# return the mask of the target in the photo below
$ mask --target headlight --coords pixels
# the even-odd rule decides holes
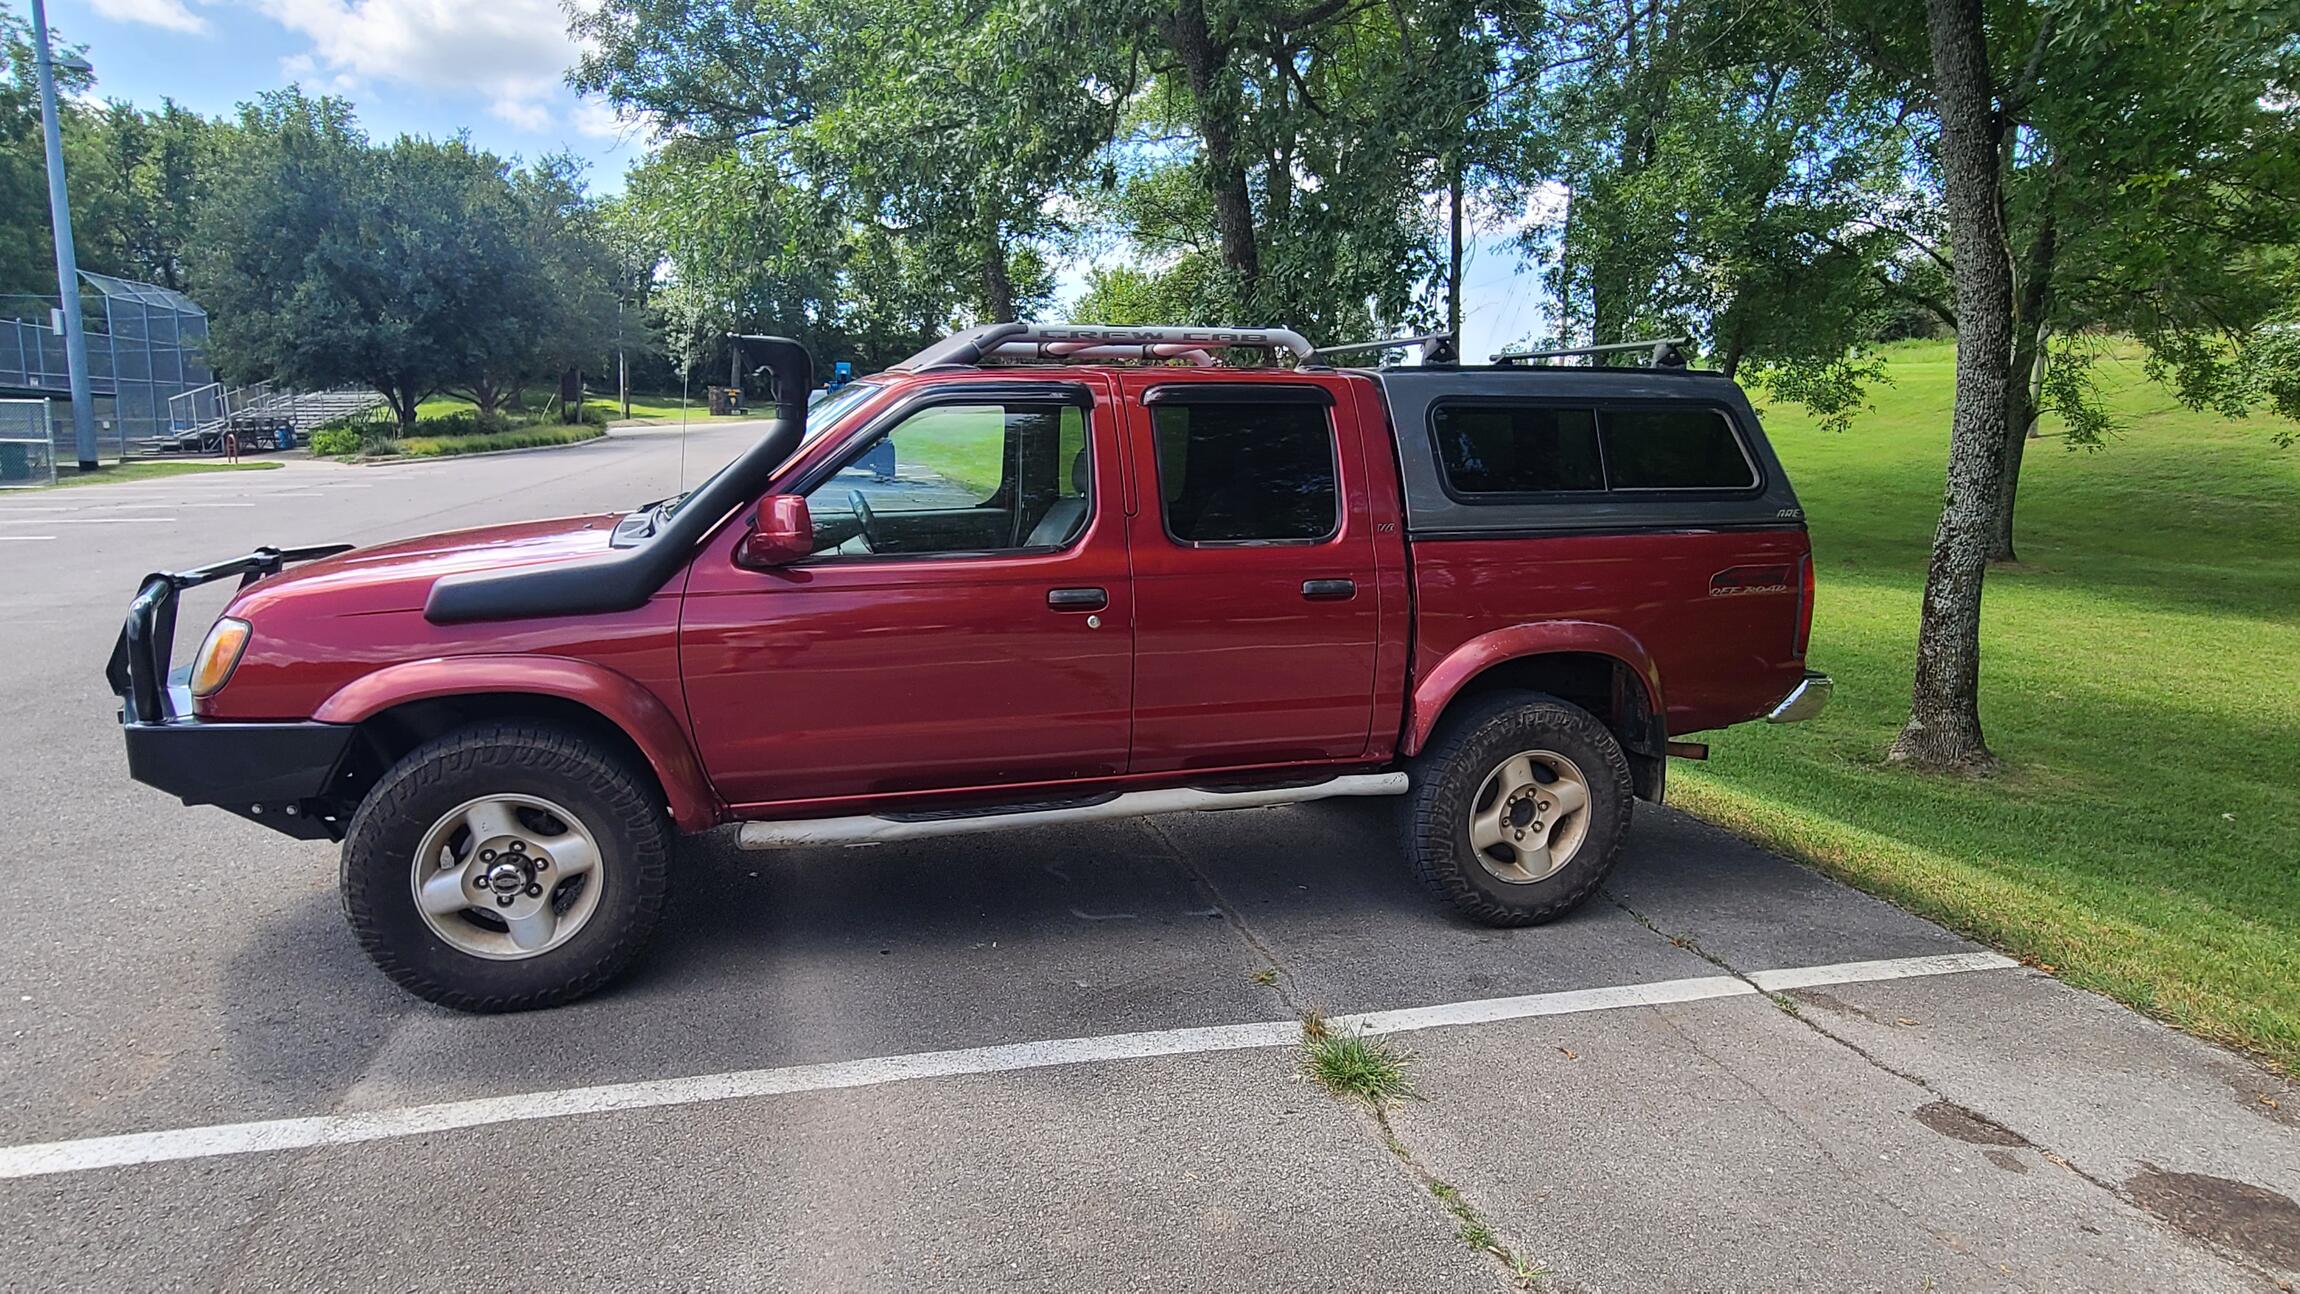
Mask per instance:
[[[205,638],[196,656],[190,678],[190,690],[193,696],[204,698],[219,690],[230,678],[251,636],[251,626],[245,621],[227,617],[218,619]]]

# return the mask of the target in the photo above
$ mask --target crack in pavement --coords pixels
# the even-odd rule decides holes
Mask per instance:
[[[1855,1041],[1832,1030],[1798,1008],[1796,1002],[1785,993],[1765,991],[1750,974],[1700,945],[1691,935],[1670,933],[1610,888],[1600,888],[1601,894],[1645,929],[1747,983],[1780,1012],[1825,1039],[1848,1051],[1870,1066],[1950,1104],[1963,1107],[1924,1076],[1894,1066]],[[1988,1122],[2022,1139],[2042,1157],[2161,1228],[2284,1290],[2291,1286],[2248,1254],[2179,1226],[2138,1201],[2112,1181],[2078,1164],[2074,1159],[1993,1118]],[[1808,1136],[1812,1135],[1791,1117],[1792,1123]],[[1671,1022],[1671,1028],[1684,1037],[1684,1031]]]
[[[1380,1143],[1419,1198],[1434,1201],[1457,1226],[1457,1240],[1493,1261],[1510,1290],[1534,1289],[1537,1282],[1563,1294],[1563,1287],[1549,1283],[1549,1272],[1527,1266],[1515,1247],[1501,1239],[1485,1219],[1485,1215],[1452,1184],[1430,1173],[1419,1161],[1378,1104],[1368,1109]],[[1192,856],[1167,835],[1155,818],[1144,818],[1138,824],[1164,848],[1167,859],[1185,871],[1229,927],[1273,973],[1265,983],[1296,1020],[1320,1013],[1304,1003],[1290,968]],[[1494,1238],[1488,1243],[1472,1241],[1468,1228],[1475,1226]]]

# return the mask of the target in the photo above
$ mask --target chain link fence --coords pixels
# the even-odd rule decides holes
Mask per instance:
[[[92,415],[101,457],[119,457],[156,443],[170,434],[170,403],[177,394],[212,384],[214,376],[204,361],[208,319],[203,309],[182,294],[162,287],[81,271]],[[68,394],[64,336],[54,321],[56,298],[18,295],[0,298],[0,388],[15,394]],[[73,421],[67,409],[52,424],[66,454],[75,453]]]
[[[51,484],[57,479],[50,401],[43,399],[0,399],[0,489],[33,487]]]

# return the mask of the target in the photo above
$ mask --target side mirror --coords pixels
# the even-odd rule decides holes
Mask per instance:
[[[815,532],[807,502],[803,496],[776,494],[762,500],[750,531],[741,540],[734,553],[735,563],[749,569],[764,570],[784,566],[812,555],[815,544]]]

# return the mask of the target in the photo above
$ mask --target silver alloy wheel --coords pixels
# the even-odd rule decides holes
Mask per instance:
[[[603,858],[595,838],[574,814],[546,800],[517,793],[472,799],[443,815],[426,833],[414,856],[411,882],[415,905],[432,932],[460,952],[491,960],[522,960],[548,952],[576,936],[595,911],[604,887]]]
[[[1487,873],[1511,884],[1529,884],[1550,878],[1570,862],[1587,836],[1590,795],[1587,779],[1573,761],[1553,751],[1532,750],[1506,758],[1486,777],[1471,805],[1470,844]]]

